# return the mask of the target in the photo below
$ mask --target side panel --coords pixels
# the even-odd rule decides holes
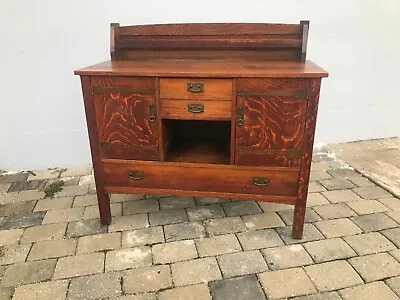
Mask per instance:
[[[310,93],[307,110],[307,118],[305,122],[305,129],[301,165],[298,188],[298,194],[294,212],[293,237],[300,239],[303,233],[305,215],[307,196],[311,166],[313,148],[316,124],[318,108],[321,79],[311,79],[309,85]]]
[[[110,224],[111,220],[111,215],[109,195],[107,193],[105,189],[104,180],[104,175],[101,160],[99,144],[97,138],[98,134],[97,132],[96,121],[93,104],[93,97],[91,91],[90,76],[81,76],[81,81],[84,104],[90,147],[94,172],[95,181],[97,197],[98,201],[99,211],[101,222],[104,225]]]

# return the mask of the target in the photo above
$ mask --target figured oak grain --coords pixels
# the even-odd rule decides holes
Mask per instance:
[[[242,152],[239,150],[236,155],[235,162],[236,165],[250,166],[259,165],[271,166],[292,167],[299,167],[301,161],[300,157],[294,157],[290,154],[286,155],[283,153],[278,155],[276,154],[262,154],[255,151],[254,152],[248,151],[250,152]]]
[[[299,148],[302,143],[304,126],[304,122],[306,114],[307,100],[282,97],[263,97],[258,96],[254,97],[239,97],[237,105],[244,107],[244,125],[236,127],[236,148],[250,148],[255,150],[262,149],[290,150]]]
[[[237,126],[236,131],[236,154],[235,163],[239,165],[268,165],[292,167],[298,167],[300,164],[300,158],[303,139],[304,124],[306,115],[307,99],[295,97],[296,93],[291,97],[267,96],[239,96],[237,106],[244,108],[244,122],[243,126]],[[277,79],[265,78],[261,79],[247,78],[243,79],[238,79],[238,94],[242,93],[252,95],[273,94],[272,91],[276,94],[290,95],[293,90],[303,90],[306,96],[308,80],[304,79]],[[292,154],[297,152],[297,156]]]
[[[104,182],[104,175],[102,166],[101,161],[101,152],[98,141],[98,135],[96,123],[96,117],[94,108],[93,103],[93,98],[91,90],[91,78],[88,76],[81,76],[81,82],[85,111],[88,132],[90,148],[92,159],[93,166],[94,170],[94,176],[96,188],[96,191],[99,209],[99,213],[102,225],[108,225],[111,221],[111,212],[109,200],[109,194],[106,192]]]
[[[94,106],[98,131],[98,136],[101,147],[102,155],[109,158],[144,159],[148,159],[155,160],[159,158],[158,145],[158,135],[156,122],[149,122],[149,104],[154,103],[154,99],[148,96],[136,95],[137,94],[127,95],[113,94],[115,95],[94,96]]]
[[[91,81],[93,98],[93,103],[96,119],[96,123],[101,154],[104,157],[110,158],[159,160],[157,120],[154,123],[149,121],[150,114],[149,105],[155,103],[156,79],[151,77],[130,77],[108,76],[92,76]],[[138,94],[134,91],[145,91],[147,94]],[[93,93],[96,90],[103,90],[103,93]],[[147,92],[153,90],[153,96]]]
[[[303,234],[305,214],[308,188],[311,166],[313,147],[317,117],[319,98],[321,79],[314,79],[309,81],[309,96],[307,110],[307,117],[305,123],[304,138],[302,150],[301,167],[299,179],[297,198],[294,213],[294,221],[292,229],[292,234],[294,238],[300,239]]]

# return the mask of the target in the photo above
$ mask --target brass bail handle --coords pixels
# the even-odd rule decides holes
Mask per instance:
[[[144,171],[140,170],[132,170],[128,172],[128,175],[131,180],[140,180],[144,179]]]
[[[187,85],[187,91],[194,93],[199,93],[204,91],[204,83],[196,82],[188,82]]]
[[[252,181],[253,185],[255,185],[261,187],[267,186],[269,183],[269,179],[265,177],[253,177],[251,181]]]
[[[203,113],[204,111],[204,104],[188,104],[188,108],[187,108],[189,112],[194,113]]]

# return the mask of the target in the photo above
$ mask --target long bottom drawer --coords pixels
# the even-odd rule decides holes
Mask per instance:
[[[294,170],[286,170],[283,168],[272,168],[268,169],[256,167],[241,167],[237,166],[213,165],[194,164],[184,163],[180,164],[174,163],[145,162],[135,161],[106,160],[103,163],[105,185],[109,187],[127,187],[152,189],[194,191],[247,194],[252,195],[296,196],[298,184],[298,171]]]

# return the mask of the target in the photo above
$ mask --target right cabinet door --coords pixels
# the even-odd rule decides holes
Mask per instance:
[[[301,152],[307,107],[307,79],[285,78],[244,78],[238,79],[237,88],[236,130],[235,165],[259,165],[289,167],[298,167],[300,164]]]

